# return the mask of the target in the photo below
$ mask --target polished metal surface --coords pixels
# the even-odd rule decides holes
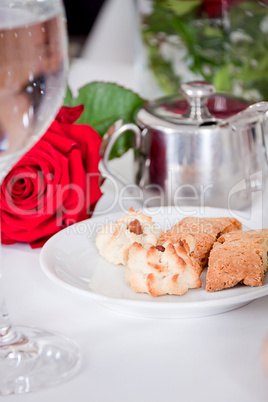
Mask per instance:
[[[141,131],[140,136],[135,128],[136,137],[140,143],[136,157],[136,184],[142,189],[146,205],[194,205],[224,207],[235,209],[243,209],[251,203],[252,192],[261,191],[267,178],[267,157],[264,139],[268,126],[268,102],[262,102],[253,105],[230,118],[220,119],[211,118],[206,108],[206,101],[209,94],[214,92],[210,84],[199,85],[193,84],[194,89],[189,82],[184,88],[190,98],[188,112],[182,116],[182,120],[177,123],[164,120],[157,116],[150,114],[146,109],[141,109],[137,116],[137,123]],[[115,137],[111,136],[110,149],[118,136],[115,132]],[[110,153],[106,152],[105,158],[107,163]],[[106,168],[109,172],[109,166],[106,162]],[[199,98],[193,101],[194,96]]]
[[[150,190],[151,203],[164,205],[189,204],[229,207],[236,209],[243,209],[250,203],[252,190],[251,179],[257,173],[260,177],[257,190],[265,180],[267,175],[267,159],[263,139],[263,124],[261,120],[237,128],[233,123],[220,126],[215,126],[213,131],[205,126],[201,127],[190,132],[173,133],[169,135],[158,130],[147,130],[142,142],[140,158],[138,162],[138,184],[146,191]]]
[[[202,121],[213,118],[209,111],[207,107],[207,102],[209,97],[215,93],[215,89],[213,85],[209,83],[200,81],[194,81],[189,83],[185,83],[181,85],[181,91],[183,95],[184,95],[188,102],[188,108],[182,117],[186,117],[193,121],[197,120]]]

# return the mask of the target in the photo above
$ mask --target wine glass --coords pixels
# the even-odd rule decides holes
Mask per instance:
[[[54,118],[61,104],[65,91],[67,68],[67,38],[63,7],[60,0],[0,0],[0,173],[2,178],[17,160],[38,140],[48,127]],[[79,355],[77,346],[67,338],[35,328],[14,328],[11,324],[5,304],[3,293],[3,279],[0,271],[0,395],[29,392],[58,383],[72,375],[76,371]]]

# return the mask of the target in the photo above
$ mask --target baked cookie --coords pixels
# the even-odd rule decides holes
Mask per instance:
[[[180,242],[182,242],[189,254],[191,256],[197,260],[202,269],[208,264],[208,257],[213,245],[219,236],[220,236],[224,233],[237,230],[242,230],[242,226],[241,222],[234,218],[208,218],[186,217],[176,224],[160,238],[158,244],[162,244],[168,241],[173,244]]]
[[[147,293],[155,297],[168,294],[171,295],[182,295],[192,288],[200,288],[202,285],[200,278],[201,268],[194,258],[190,257],[183,246],[179,243],[176,245],[166,243],[161,246],[144,247],[138,243],[134,243],[130,249],[129,256],[125,272],[126,282],[130,284],[133,289],[136,293]]]
[[[96,240],[96,245],[101,255],[108,261],[115,264],[121,264],[126,265],[128,258],[129,250],[132,244],[136,242],[144,245],[148,244],[151,245],[155,245],[163,233],[162,229],[157,229],[151,217],[145,215],[139,211],[136,211],[132,208],[130,208],[127,215],[119,219],[114,223],[107,224],[97,233]]]
[[[218,242],[222,243],[226,242],[230,243],[231,242],[240,240],[244,242],[248,241],[252,244],[257,243],[261,243],[267,239],[268,237],[268,229],[259,229],[257,230],[241,231],[237,231],[226,233],[218,238]]]
[[[260,286],[264,284],[264,279],[268,266],[268,230],[258,230],[239,232],[233,232],[222,235],[214,245],[210,254],[206,282],[206,291],[211,292],[233,287],[239,283],[251,286]]]
[[[185,217],[178,223],[180,232],[189,232],[193,234],[197,234],[202,233],[210,234],[217,238],[223,234],[233,231],[242,230],[242,225],[240,221],[234,218],[227,217],[211,218]]]

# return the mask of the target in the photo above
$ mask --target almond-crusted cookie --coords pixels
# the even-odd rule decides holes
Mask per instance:
[[[263,285],[265,276],[268,266],[268,230],[258,230],[238,232],[233,232],[222,235],[214,245],[209,257],[209,262],[206,283],[206,291],[212,292],[235,286],[239,283],[251,286],[259,286]]]
[[[230,231],[241,230],[242,226],[241,222],[234,218],[225,217],[221,218],[208,218],[186,217],[176,224],[160,238],[158,243],[162,244],[167,241],[174,244],[182,242],[189,254],[191,256],[196,259],[200,266],[203,268],[208,264],[208,257],[213,245],[219,236]]]
[[[131,246],[129,253],[129,257],[126,268],[125,273],[126,282],[130,284],[134,291],[138,293],[147,293],[155,297],[168,294],[171,295],[182,295],[192,288],[200,288],[202,285],[200,278],[201,269],[196,260],[188,255],[184,247],[180,244],[174,245],[167,243],[160,246],[143,247],[141,244],[135,243]]]
[[[139,211],[136,211],[132,208],[130,208],[127,215],[123,216],[114,223],[107,224],[97,233],[96,240],[96,245],[101,255],[108,261],[115,264],[121,264],[126,265],[128,258],[129,249],[133,243],[137,242],[143,245],[147,244],[152,245],[156,245],[160,237],[163,233],[162,229],[157,228],[151,217],[145,215]]]

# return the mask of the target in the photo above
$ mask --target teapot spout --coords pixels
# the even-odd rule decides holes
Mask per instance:
[[[266,120],[268,120],[268,102],[264,101],[262,101],[251,105],[244,110],[224,121],[225,124],[228,123],[235,129],[241,128],[243,126],[245,127],[254,124],[259,123],[257,122],[262,123]]]
[[[262,101],[257,103],[256,103],[249,106],[246,110],[248,110],[249,108],[249,110],[261,113],[265,113],[264,114],[268,112],[268,102],[264,101]]]

